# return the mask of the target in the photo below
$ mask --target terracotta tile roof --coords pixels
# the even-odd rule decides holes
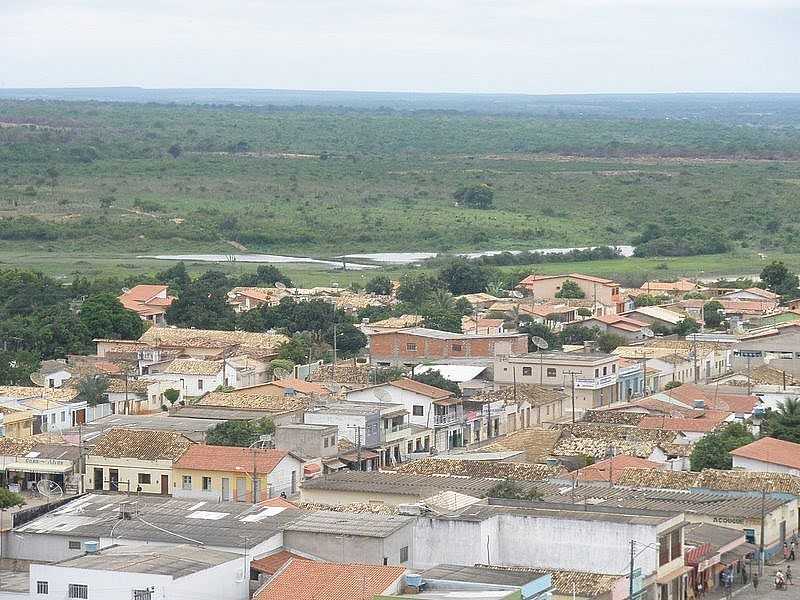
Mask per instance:
[[[686,471],[676,471],[635,468],[625,468],[619,478],[617,483],[622,486],[639,487],[663,489],[688,489],[697,487],[697,482],[699,477],[699,473]]]
[[[689,457],[691,454],[695,444],[684,444],[663,442],[658,445],[662,450],[662,451],[669,456],[684,457]]]
[[[631,403],[617,409],[608,408],[604,409],[590,409],[585,412],[583,420],[589,423],[604,423],[622,425],[637,425],[647,414],[636,410],[638,403]]]
[[[123,294],[125,296],[133,300],[140,302],[148,301],[163,292],[167,292],[168,285],[153,285],[141,284],[133,287]]]
[[[421,324],[424,319],[421,315],[411,314],[405,314],[397,317],[393,317],[369,323],[368,327],[378,328],[397,329],[411,327],[415,327]]]
[[[755,329],[751,330],[739,337],[739,341],[757,339],[764,337],[768,337],[785,333],[788,328],[800,328],[800,324],[796,321],[785,323],[781,323],[770,326]]]
[[[428,397],[434,400],[443,400],[453,396],[452,392],[433,386],[406,378],[388,382],[388,385]]]
[[[239,389],[228,392],[214,391],[203,396],[197,401],[196,406],[209,406],[231,408],[262,410],[269,412],[284,412],[308,409],[309,400],[304,396],[284,396],[268,395],[255,392],[250,392],[245,389]]]
[[[124,307],[137,313],[142,316],[149,316],[157,314],[163,314],[167,308],[172,304],[174,297],[158,298],[156,296],[167,291],[167,285],[138,285],[123,293],[118,298]]]
[[[187,451],[176,461],[175,467],[183,469],[230,472],[238,471],[246,473],[253,473],[254,463],[258,473],[263,474],[271,473],[281,460],[290,454],[286,451],[270,449],[255,449],[227,446],[217,446],[201,444],[196,444],[189,447]]]
[[[543,463],[550,456],[560,436],[560,431],[530,428],[518,431],[499,438],[491,444],[481,447],[476,451],[483,452],[514,451],[525,451],[525,462],[536,463]]]
[[[701,472],[697,482],[698,487],[724,491],[761,491],[789,493],[800,497],[800,477],[782,473],[756,472],[737,470],[720,470],[706,469]]]
[[[800,444],[784,441],[769,437],[765,437],[746,445],[731,451],[730,454],[736,456],[787,467],[795,469],[800,469]]]
[[[774,300],[780,299],[780,295],[761,288],[748,288],[743,291],[769,299]]]
[[[601,481],[617,483],[622,475],[624,469],[629,468],[652,469],[657,470],[663,467],[658,463],[637,457],[624,455],[619,455],[612,458],[599,461],[569,474],[569,479],[577,479],[579,481]]]
[[[701,418],[668,417],[664,416],[650,416],[646,417],[640,421],[638,427],[643,429],[669,431],[705,433],[713,431],[722,426],[729,413],[717,413],[709,414],[710,410]]]
[[[619,480],[619,484],[623,486],[668,489],[681,489],[700,488],[718,491],[733,491],[750,492],[761,491],[787,493],[800,497],[800,477],[782,473],[757,472],[738,470],[726,470],[704,469],[701,473],[684,471],[656,471],[648,469],[625,469]]]
[[[127,390],[129,394],[138,395],[146,394],[149,385],[153,383],[152,381],[129,378],[127,381]],[[126,384],[124,379],[109,378],[108,381],[108,386],[107,391],[114,393],[124,393],[126,390]]]
[[[270,575],[273,575],[277,572],[291,559],[306,560],[306,558],[287,550],[282,549],[268,555],[252,561],[250,565],[253,570]]]
[[[309,382],[296,378],[286,378],[272,381],[267,385],[272,385],[284,389],[293,389],[298,392],[305,394],[327,395],[330,394],[330,390],[326,387],[313,382]]]
[[[204,375],[216,375],[220,373],[223,367],[223,363],[219,361],[212,361],[196,359],[176,359],[165,368],[163,372],[169,374]]]
[[[652,454],[654,448],[661,442],[674,440],[678,432],[655,429],[653,430],[643,429],[635,426],[617,425],[602,423],[577,423],[560,425],[562,434],[552,454],[556,456],[591,456],[595,458],[606,458],[610,447],[621,454],[647,458]]]
[[[786,385],[795,385],[799,382],[792,374],[766,365],[751,366],[749,375],[750,379],[753,383],[768,385],[783,385],[785,376]],[[735,372],[736,376],[745,378],[741,383],[737,381],[726,381],[725,385],[747,386],[746,379],[748,375],[747,370]]]
[[[310,379],[316,382],[329,382],[334,381],[341,384],[356,384],[361,385],[373,383],[371,376],[371,370],[369,365],[353,365],[351,361],[347,363],[338,363],[334,371],[333,366],[329,364],[321,365],[320,368],[313,372]]]
[[[36,400],[40,399],[44,402],[48,401],[55,402],[71,402],[77,397],[78,393],[76,389],[69,387],[55,388],[24,386],[0,386],[0,400],[11,399],[27,400],[28,399]]]
[[[472,402],[486,402],[491,403],[501,401],[508,405],[527,401],[532,406],[540,406],[565,401],[569,398],[566,393],[555,388],[536,384],[517,384],[515,393],[514,386],[505,386],[498,389],[482,392],[468,398],[467,401]]]
[[[580,279],[596,283],[611,285],[619,285],[612,280],[608,279],[576,273],[571,273],[567,275],[531,275],[527,277],[520,282],[521,284],[528,283],[533,283],[537,281],[558,278]]]
[[[550,574],[553,588],[554,595],[570,597],[574,594],[579,597],[586,598],[594,598],[600,596],[606,597],[612,590],[622,575],[615,575],[578,571],[573,571],[539,568],[533,568],[513,566],[500,566],[479,564],[475,566],[503,572],[529,573],[532,579],[545,574]]]
[[[305,560],[291,559],[283,570],[255,593],[253,600],[370,600],[388,590],[407,571],[404,567],[396,566],[320,563]]]
[[[707,409],[734,412],[740,414],[750,414],[761,401],[755,396],[727,394],[719,394],[713,389],[705,389],[690,383],[686,383],[661,393],[692,407],[695,400],[704,400]]]
[[[171,431],[133,429],[115,428],[97,439],[89,454],[109,458],[130,458],[147,461],[154,460],[170,460],[174,462],[180,458],[192,444],[190,440],[182,435]]]
[[[139,338],[139,342],[158,346],[163,345],[185,347],[220,348],[235,346],[257,350],[267,353],[274,353],[280,345],[289,341],[287,336],[279,334],[259,333],[240,331],[226,331],[161,327],[151,327]]]
[[[423,475],[449,475],[464,476],[476,478],[489,478],[504,479],[508,478],[520,481],[540,481],[559,474],[564,470],[560,467],[540,464],[488,461],[449,459],[424,458],[399,465],[396,472]]]
[[[600,316],[595,316],[585,320],[589,321],[596,320],[606,324],[619,326],[621,324],[628,325],[636,329],[648,327],[648,323],[619,315],[602,315]]]
[[[698,284],[683,278],[673,282],[664,282],[655,280],[646,282],[641,285],[641,291],[645,292],[650,291],[650,292],[663,291],[688,292],[698,289]]]

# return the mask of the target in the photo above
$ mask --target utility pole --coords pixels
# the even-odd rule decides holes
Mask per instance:
[[[765,513],[766,487],[762,489],[761,510],[761,518],[759,548],[759,568],[758,572],[760,577],[763,577],[764,557],[764,546],[765,524]]]
[[[563,374],[571,376],[571,388],[572,388],[571,392],[572,414],[572,423],[575,424],[575,376],[582,373],[578,371],[567,371]]]
[[[252,489],[253,505],[256,505],[258,503],[257,484],[258,480],[257,469],[257,446],[253,446],[253,474]]]
[[[750,396],[752,387],[751,372],[751,357],[748,353],[747,360],[747,395]],[[785,372],[784,374],[784,382],[785,380]],[[785,390],[785,384],[784,387]]]
[[[514,362],[510,362],[512,370],[513,392],[513,398],[515,403],[517,403],[517,389],[516,372],[516,368]]]
[[[349,429],[354,429],[356,432],[356,439],[357,461],[357,471],[362,471],[362,460],[361,462],[362,451],[361,453],[362,448],[361,427],[357,425],[352,426],[348,426]]]
[[[698,364],[698,355],[697,340],[696,335],[693,338],[693,351],[694,363],[693,367],[694,373],[694,377],[693,379],[695,386],[698,382],[699,369]]]
[[[629,600],[634,600],[634,570],[635,548],[635,540],[630,540],[630,558],[629,581]]]
[[[336,311],[337,309],[336,300],[334,297],[333,304],[333,352],[332,375],[332,379],[335,384],[336,380],[335,373],[336,372],[337,352],[337,343],[336,320]]]

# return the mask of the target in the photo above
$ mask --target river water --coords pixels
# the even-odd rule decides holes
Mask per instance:
[[[342,259],[346,260],[347,268],[353,270],[359,270],[375,268],[379,265],[405,265],[418,263],[437,256],[436,252],[387,252],[383,253],[360,253],[343,255],[336,260],[327,260],[304,257],[264,254],[186,254],[138,256],[142,258],[164,260],[224,263],[244,262],[251,263],[284,264],[296,263],[327,265],[333,267],[342,267]],[[547,254],[563,254],[573,250],[585,250],[595,247],[575,247],[566,248],[531,249],[531,252],[537,252]],[[475,252],[461,253],[457,255],[472,258],[502,254],[504,250],[494,250]],[[633,255],[634,247],[628,245],[615,246],[625,258]],[[523,251],[508,251],[512,254],[519,254]]]

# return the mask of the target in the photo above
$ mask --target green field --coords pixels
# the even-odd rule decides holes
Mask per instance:
[[[760,270],[758,251],[798,264],[792,253],[800,251],[800,131],[793,125],[750,126],[698,120],[556,117],[334,109],[283,109],[0,100],[0,260],[63,275],[74,272],[126,274],[163,268],[164,263],[134,259],[143,254],[264,252],[325,258],[339,254],[384,251],[456,251],[501,250],[630,243],[651,223],[698,238],[720,238],[733,252],[723,255],[599,262],[588,265],[538,265],[542,272],[576,270],[621,277],[751,273]],[[495,192],[492,210],[455,207],[453,194],[460,186],[487,182]],[[321,283],[332,276],[317,267],[287,267],[300,281]],[[181,148],[177,158],[167,152],[175,144]],[[361,272],[334,276],[361,279]]]
[[[616,279],[625,285],[636,285],[647,279],[668,279],[683,276],[703,278],[732,277],[756,274],[763,268],[766,261],[753,252],[740,251],[732,254],[671,258],[632,258],[602,261],[551,263],[528,266],[499,267],[500,272],[515,272],[526,270],[532,273],[553,274],[568,272],[580,272]],[[71,280],[76,273],[89,277],[114,276],[123,279],[136,274],[162,271],[174,263],[170,261],[142,259],[130,254],[84,253],[45,253],[2,250],[0,254],[0,268],[14,266],[40,270],[63,281]],[[353,282],[362,283],[377,274],[385,274],[395,279],[408,269],[427,270],[423,267],[392,266],[360,271],[343,271],[310,264],[277,265],[297,284],[303,286],[327,286],[334,283],[345,286]],[[188,271],[197,274],[212,268],[231,274],[254,271],[257,263],[213,263],[187,262]],[[800,272],[800,255],[794,254],[768,253],[767,260],[783,260],[793,270]]]

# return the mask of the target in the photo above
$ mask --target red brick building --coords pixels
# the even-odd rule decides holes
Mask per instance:
[[[392,331],[369,333],[369,349],[372,363],[378,366],[413,366],[426,361],[449,359],[468,359],[472,358],[491,359],[496,355],[503,355],[524,353],[528,351],[526,334],[508,333],[480,335],[461,334],[423,328],[414,327]]]

